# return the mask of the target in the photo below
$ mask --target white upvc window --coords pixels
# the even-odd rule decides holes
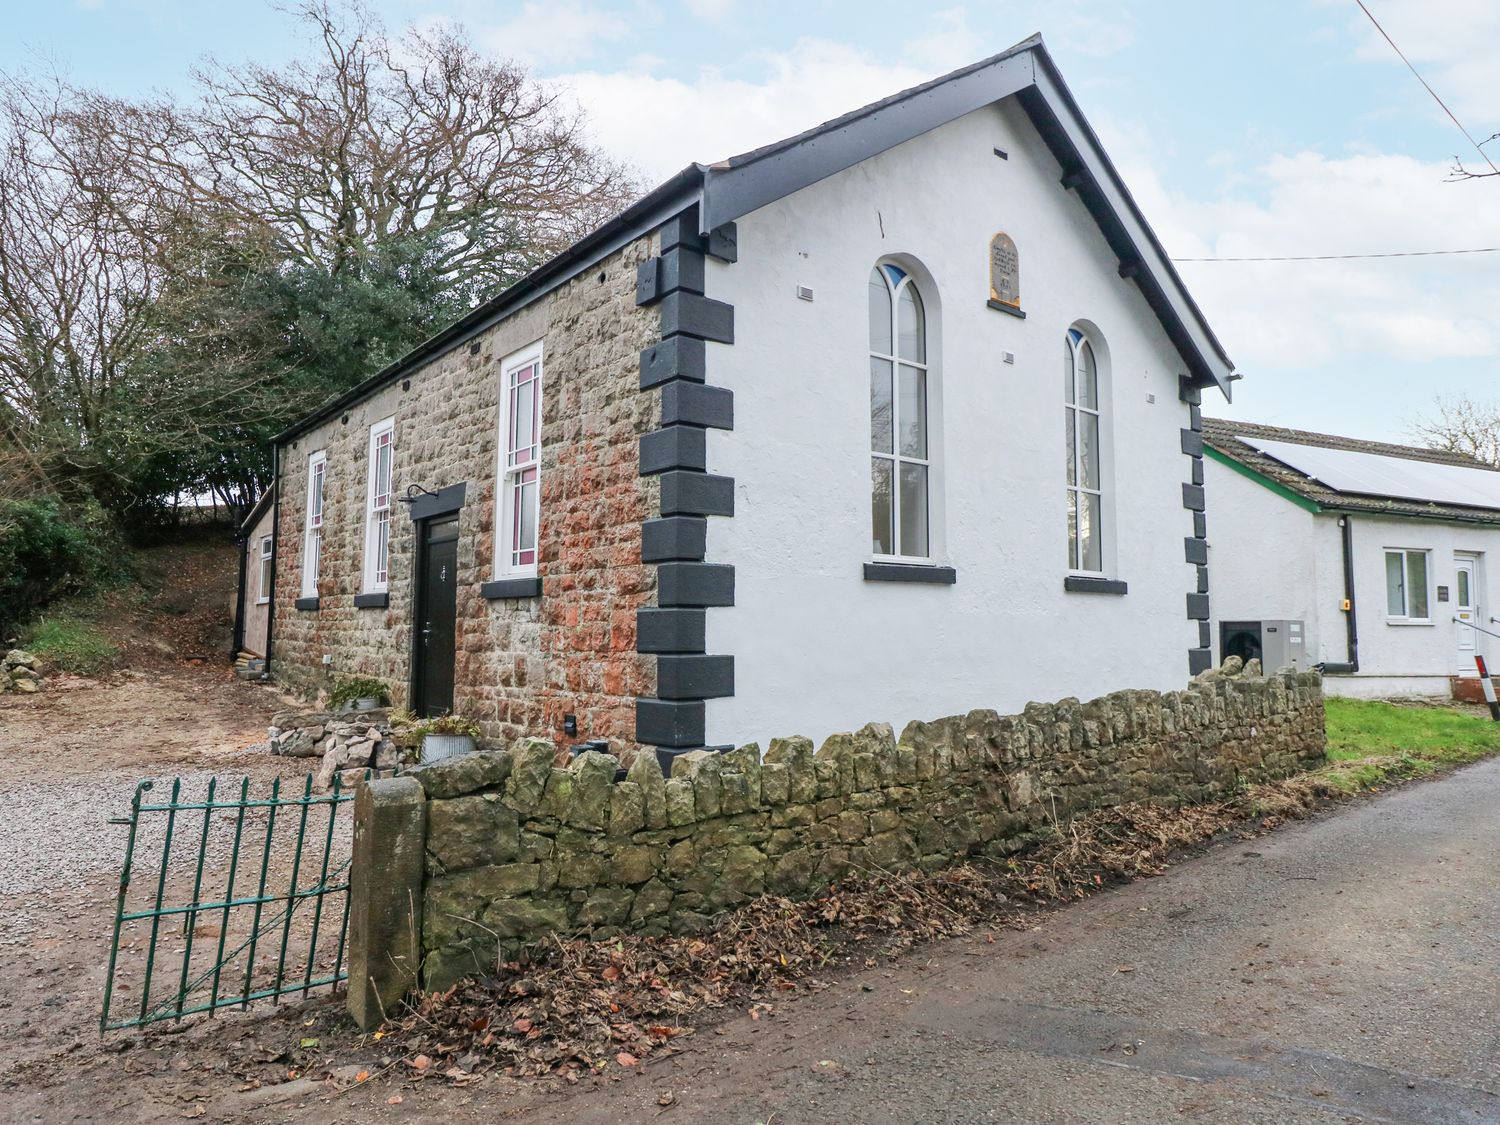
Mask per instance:
[[[1070,328],[1065,341],[1065,394],[1068,568],[1073,573],[1096,576],[1105,570],[1105,556],[1103,516],[1105,507],[1102,442],[1105,423],[1097,359],[1093,345],[1081,330]]]
[[[927,333],[923,300],[910,274],[894,264],[881,263],[869,277],[871,470],[872,477],[871,508],[872,555],[876,560],[924,563],[931,562],[929,495],[932,461],[929,447]]]
[[[392,484],[394,449],[394,418],[388,418],[371,426],[369,440],[366,537],[365,542],[363,592],[384,592],[388,587],[392,500]]]
[[[324,506],[326,468],[326,452],[318,451],[308,457],[308,486],[306,508],[301,596],[306,597],[317,597],[318,591]]]
[[[273,565],[273,540],[271,535],[265,535],[259,539],[259,558],[257,604],[269,603],[271,596]]]
[[[543,350],[541,341],[501,361],[495,550],[495,574],[522,577],[536,576],[538,568],[539,489],[543,371]]]
[[[1429,623],[1431,619],[1429,605],[1429,552],[1425,550],[1403,549],[1388,549],[1385,553],[1388,620],[1394,623]]]

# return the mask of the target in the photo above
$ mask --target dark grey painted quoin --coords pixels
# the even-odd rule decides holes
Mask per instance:
[[[672,516],[644,521],[642,532],[642,561],[650,563],[702,560],[706,554],[707,521],[703,518],[684,516]]]
[[[1198,646],[1189,650],[1189,673],[1195,676],[1213,666],[1212,639],[1209,624],[1210,611],[1208,563],[1208,546],[1206,538],[1206,495],[1204,490],[1201,391],[1186,377],[1180,381],[1180,400],[1189,406],[1190,426],[1181,431],[1181,450],[1190,460],[1190,482],[1182,485],[1183,506],[1193,513],[1194,535],[1184,540],[1184,557],[1186,562],[1195,566],[1196,590],[1186,595],[1186,616],[1199,623]]]
[[[729,517],[734,514],[735,480],[707,472],[707,428],[733,428],[733,392],[705,384],[707,342],[734,343],[734,307],[705,296],[707,254],[732,262],[737,256],[737,238],[731,223],[716,239],[702,235],[696,206],[673,217],[659,232],[659,255],[638,266],[636,304],[660,308],[661,339],[640,353],[640,387],[660,394],[661,428],[640,439],[640,474],[659,477],[660,515],[642,522],[642,561],[657,566],[657,605],[637,611],[637,651],[657,656],[657,697],[637,699],[636,741],[672,752],[703,747],[706,740],[706,700],[734,694],[734,657],[706,653],[706,609],[734,604],[734,567],[706,562],[708,516]]]

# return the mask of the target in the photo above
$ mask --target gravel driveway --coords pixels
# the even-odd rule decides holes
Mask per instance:
[[[252,792],[264,793],[281,770],[290,770],[282,784],[300,786],[304,763],[283,761],[252,747],[263,738],[270,714],[285,703],[268,689],[221,679],[205,668],[123,675],[107,683],[57,678],[42,696],[0,698],[0,867],[0,891],[7,907],[0,915],[0,1047],[11,1060],[43,1054],[91,1032],[97,1023],[127,827],[109,821],[127,814],[138,781],[155,778],[151,800],[166,800],[173,778],[182,778],[184,798],[203,794],[211,777],[218,777],[220,797],[238,790],[241,777],[251,777]],[[151,892],[164,836],[164,816],[148,816],[138,835],[134,894]],[[204,885],[222,888],[233,838],[234,815],[220,812],[210,822]],[[192,877],[201,830],[201,813],[180,821],[173,852],[169,890],[181,895],[180,881]],[[347,854],[347,816],[342,816],[334,858]],[[250,837],[263,814],[246,820]],[[139,934],[127,931],[125,943],[139,945]],[[272,864],[279,877],[286,878],[283,866]],[[128,957],[122,967],[127,975],[133,970]]]

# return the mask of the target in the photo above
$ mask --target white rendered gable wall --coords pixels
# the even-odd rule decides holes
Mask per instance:
[[[707,702],[708,744],[740,743],[793,733],[821,737],[871,721],[907,722],[985,707],[1015,711],[1031,699],[1084,698],[1123,688],[1180,688],[1199,627],[1187,619],[1185,595],[1197,586],[1182,543],[1194,531],[1180,488],[1191,470],[1178,438],[1190,415],[1177,396],[1182,361],[1134,284],[1117,277],[1118,262],[1079,199],[1059,184],[1060,168],[1018,106],[1008,104],[978,111],[738,219],[738,263],[709,262],[708,295],[735,306],[735,345],[709,344],[709,382],[735,392],[735,430],[708,432],[708,469],[736,479],[735,516],[709,520],[709,559],[736,566],[736,605],[708,611],[708,652],[735,656],[735,696]],[[864,582],[861,565],[871,558],[867,279],[877,260],[889,255],[915,258],[927,308],[931,356],[938,373],[928,406],[940,466],[932,486],[934,561],[957,568],[956,586]],[[1113,576],[1129,583],[1128,596],[1065,593],[1064,333],[1079,319],[1095,326],[1108,361],[1112,434]],[[987,307],[989,240],[1003,229],[1019,247],[1022,320]],[[812,288],[813,301],[798,300],[799,285]]]

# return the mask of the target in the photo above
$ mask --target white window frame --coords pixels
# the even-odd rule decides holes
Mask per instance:
[[[498,389],[496,503],[493,572],[496,578],[521,578],[537,576],[541,541],[540,501],[543,400],[546,385],[543,341],[537,341],[501,360]],[[512,378],[535,364],[533,399],[534,442],[514,451],[511,447],[513,397]],[[523,484],[531,486],[529,505],[535,537],[529,562],[519,560],[526,551],[518,549],[515,539],[518,488]],[[531,479],[522,481],[528,473]]]
[[[367,494],[365,540],[362,592],[369,593],[387,592],[388,588],[394,481],[394,417],[381,420],[370,427],[368,442]],[[378,453],[383,442],[389,451],[384,492],[378,491]],[[380,556],[384,546],[384,559]]]
[[[1386,547],[1383,551],[1382,578],[1389,583],[1389,561],[1392,556],[1399,557],[1401,566],[1401,594],[1403,614],[1391,614],[1390,609],[1388,584],[1386,589],[1387,623],[1393,625],[1432,625],[1432,597],[1433,591],[1432,550],[1423,548]],[[1411,603],[1410,592],[1411,588],[1409,560],[1411,555],[1421,555],[1424,560],[1424,592],[1428,614],[1423,617],[1410,616]]]
[[[934,395],[932,361],[933,348],[932,327],[929,315],[929,298],[910,269],[896,262],[881,260],[874,267],[885,283],[890,306],[891,355],[868,348],[868,359],[885,361],[891,364],[891,449],[889,453],[875,450],[872,430],[869,459],[887,461],[891,466],[892,545],[897,553],[882,553],[871,550],[871,561],[928,566],[934,565],[936,554],[935,492],[936,458],[933,419]],[[901,468],[908,463],[926,468],[927,553],[923,555],[901,554]],[[923,435],[926,457],[901,453],[901,414],[900,369],[903,365],[923,372],[925,431]],[[900,301],[902,290],[907,286],[916,294],[924,344],[924,358],[920,361],[900,357]],[[893,283],[886,269],[889,264],[904,274],[900,281]]]
[[[1066,496],[1075,498],[1075,512],[1082,509],[1085,498],[1091,496],[1096,499],[1099,525],[1096,529],[1100,564],[1096,570],[1074,564],[1082,562],[1081,536],[1075,539],[1069,527],[1068,575],[1084,577],[1104,577],[1110,573],[1110,547],[1108,509],[1107,443],[1106,386],[1099,342],[1082,326],[1075,324],[1065,333],[1065,342],[1070,351],[1070,382],[1065,400],[1065,423],[1071,438],[1073,453],[1070,469],[1071,480],[1066,482]],[[1081,419],[1085,416],[1094,417],[1096,424],[1095,456],[1098,463],[1098,486],[1090,487],[1085,484]],[[1093,358],[1095,406],[1091,408],[1078,402],[1077,379],[1081,349],[1087,343]],[[1073,543],[1080,544],[1077,560],[1073,556]]]
[[[261,537],[259,541],[258,565],[258,587],[256,604],[267,604],[271,599],[271,585],[272,569],[274,558],[273,537],[268,534]]]
[[[327,461],[326,450],[309,454],[301,592],[302,597],[317,597],[320,572],[322,532],[326,511],[326,483]]]

